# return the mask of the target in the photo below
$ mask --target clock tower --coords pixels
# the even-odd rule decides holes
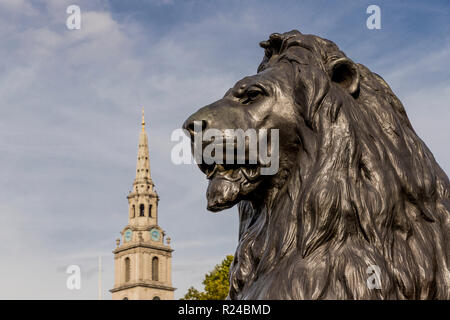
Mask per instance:
[[[121,239],[116,240],[116,247],[114,251],[115,269],[115,285],[111,291],[113,300],[174,300],[174,290],[171,278],[171,257],[173,251],[170,246],[170,239],[158,224],[158,206],[159,198],[151,178],[150,169],[148,138],[145,130],[144,111],[142,111],[142,129],[140,133],[139,140],[136,174],[133,185],[133,189],[127,196],[129,206],[128,215],[128,225],[121,230]]]

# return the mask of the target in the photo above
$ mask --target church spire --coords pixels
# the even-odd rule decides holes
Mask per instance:
[[[145,128],[144,107],[142,110],[142,123],[141,121],[142,129],[139,138],[138,154],[136,170],[136,175],[135,184],[144,182],[151,183],[150,164],[149,156],[148,137]]]

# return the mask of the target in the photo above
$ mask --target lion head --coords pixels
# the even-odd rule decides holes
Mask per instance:
[[[194,122],[201,122],[201,130],[216,129],[226,138],[228,129],[279,130],[278,171],[272,175],[261,175],[262,162],[234,164],[213,163],[199,165],[210,181],[207,192],[208,210],[217,211],[239,204],[239,243],[230,273],[230,299],[450,299],[449,266],[450,207],[449,180],[429,150],[413,129],[402,104],[382,78],[362,65],[353,62],[332,42],[313,35],[305,35],[295,30],[283,34],[273,33],[268,40],[260,43],[266,52],[256,74],[239,80],[220,100],[202,108],[186,120],[184,127],[195,139]],[[369,285],[372,272],[376,272],[378,286]],[[203,142],[201,147],[205,148],[213,142]]]

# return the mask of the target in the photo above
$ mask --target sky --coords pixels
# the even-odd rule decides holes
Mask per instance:
[[[197,109],[218,99],[241,78],[255,73],[264,51],[257,44],[274,32],[285,32],[293,29],[331,39],[354,61],[365,65],[383,77],[403,103],[415,130],[428,146],[445,172],[450,173],[450,111],[450,3],[446,1],[331,1],[195,0],[30,0],[0,0],[0,227],[0,299],[97,299],[98,259],[102,258],[102,299],[112,299],[109,291],[113,286],[113,250],[120,231],[127,224],[128,212],[127,195],[132,186],[135,172],[141,108],[145,107],[152,177],[159,195],[159,224],[173,240],[173,284],[176,298],[182,297],[190,286],[201,288],[202,277],[228,254],[233,254],[237,244],[237,208],[232,208],[219,213],[206,211],[206,179],[195,165],[174,165],[169,157],[173,146],[170,136]],[[66,8],[73,3],[81,8],[81,30],[68,30]],[[368,30],[366,8],[373,3],[381,8],[381,30]],[[81,290],[69,290],[66,285],[68,265],[79,265],[81,269]]]

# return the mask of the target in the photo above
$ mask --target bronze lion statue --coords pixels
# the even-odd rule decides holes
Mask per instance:
[[[450,209],[449,180],[425,144],[416,134],[401,103],[384,80],[364,66],[353,62],[331,41],[294,30],[283,34],[275,33],[259,44],[266,52],[256,74],[239,80],[221,99],[199,110],[187,119],[183,126],[195,140],[193,122],[200,122],[202,131],[212,127],[225,133],[227,129],[279,129],[279,169],[274,175],[259,175],[260,164],[198,164],[209,180],[207,196],[209,210],[218,211],[238,204],[240,224],[239,229],[239,242],[230,271],[229,299],[450,299],[449,249]],[[371,286],[370,278],[377,269],[379,286]],[[209,143],[202,143],[202,149]]]

